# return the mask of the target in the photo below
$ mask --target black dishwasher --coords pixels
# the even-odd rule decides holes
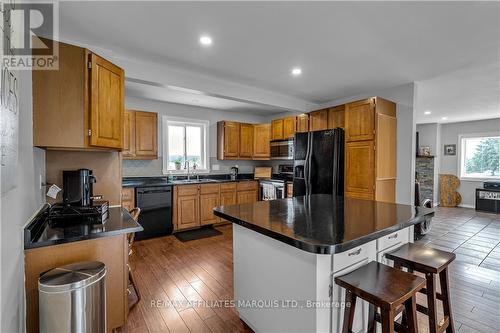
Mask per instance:
[[[156,187],[136,187],[136,204],[141,210],[139,217],[139,223],[145,230],[136,233],[135,239],[140,240],[172,234],[173,229],[172,218],[172,186],[158,186]]]

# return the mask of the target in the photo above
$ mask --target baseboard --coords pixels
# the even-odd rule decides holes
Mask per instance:
[[[458,207],[467,208],[475,209],[475,206],[473,205],[465,204],[462,204],[458,205]]]

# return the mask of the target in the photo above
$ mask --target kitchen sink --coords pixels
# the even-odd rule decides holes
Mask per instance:
[[[218,180],[212,179],[194,179],[186,180],[188,179],[184,179],[182,180],[175,180],[174,183],[188,183],[186,184],[195,183],[203,183],[218,182]]]

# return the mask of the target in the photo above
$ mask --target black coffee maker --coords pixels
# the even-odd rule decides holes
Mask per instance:
[[[92,174],[92,170],[86,169],[78,169],[80,170],[63,171],[63,203],[72,206],[86,207],[92,205],[93,195],[93,185],[96,181],[95,177]]]

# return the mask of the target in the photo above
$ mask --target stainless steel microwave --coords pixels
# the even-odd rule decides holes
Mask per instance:
[[[288,140],[271,141],[270,145],[270,149],[271,159],[282,160],[292,160],[293,158],[293,144],[294,142],[292,138]]]

